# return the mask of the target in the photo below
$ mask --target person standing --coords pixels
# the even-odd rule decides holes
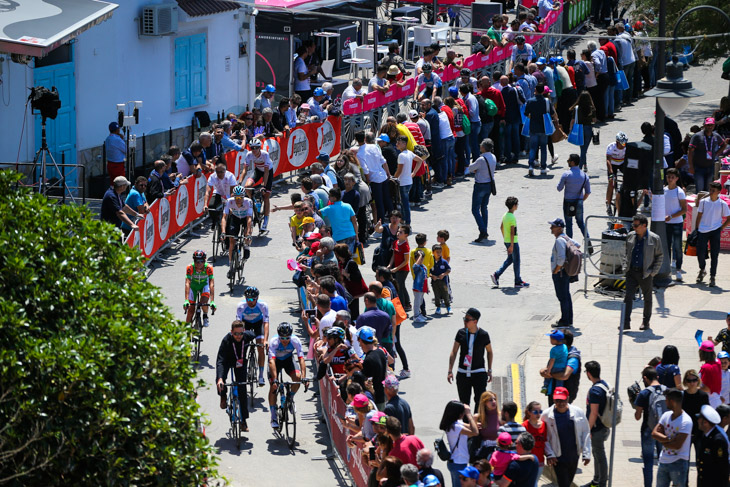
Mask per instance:
[[[584,202],[591,194],[590,182],[587,174],[581,171],[579,167],[581,159],[579,155],[574,153],[569,155],[567,162],[568,162],[569,169],[563,173],[557,187],[558,191],[564,191],[563,212],[566,225],[566,233],[571,239],[573,236],[573,217],[575,217],[577,225],[581,231],[585,239],[589,238],[585,226],[583,217],[584,209]],[[589,242],[589,252],[591,252],[591,247]]]
[[[647,366],[642,373],[642,378],[645,388],[639,393],[634,402],[633,406],[635,410],[634,416],[636,421],[641,420],[641,453],[643,464],[643,471],[644,487],[652,487],[654,459],[654,451],[661,451],[661,445],[652,436],[653,430],[666,408],[665,394],[668,389],[659,382],[657,372],[654,367]]]
[[[659,272],[663,259],[663,252],[661,242],[658,235],[648,230],[648,221],[645,215],[638,214],[633,217],[633,231],[628,234],[623,266],[626,271],[626,285],[624,301],[626,310],[623,326],[623,331],[630,330],[631,312],[633,306],[634,296],[637,286],[641,288],[644,299],[643,321],[640,330],[646,330],[650,328],[650,321],[652,310],[653,277]]]
[[[558,487],[570,487],[575,475],[579,461],[582,456],[584,466],[589,464],[591,455],[590,429],[584,413],[581,409],[568,403],[568,391],[563,387],[557,387],[553,393],[554,405],[542,414],[542,419],[547,425],[547,441],[545,445],[546,463],[554,467],[557,480]]]
[[[124,222],[132,230],[138,230],[137,225],[126,215],[131,215],[140,218],[141,216],[139,213],[125,204],[122,195],[131,184],[124,176],[117,176],[113,181],[113,186],[106,191],[102,200],[100,219],[103,221],[109,222],[119,229]]]
[[[551,232],[555,238],[551,256],[551,263],[552,277],[557,299],[560,304],[561,314],[561,318],[552,326],[556,328],[567,327],[573,327],[573,315],[572,298],[570,292],[570,277],[565,268],[567,260],[568,242],[570,242],[578,248],[580,244],[565,234],[565,222],[559,218],[549,222]]]
[[[723,229],[730,225],[730,209],[725,201],[719,198],[722,186],[716,182],[711,182],[709,186],[710,195],[699,202],[696,225],[698,231],[697,250],[697,256],[700,269],[697,278],[697,283],[702,282],[707,273],[705,269],[708,243],[710,247],[710,277],[709,286],[714,287],[718,264],[721,236]]]
[[[386,378],[387,364],[387,357],[384,351],[376,346],[375,330],[367,326],[361,326],[358,330],[357,335],[357,339],[363,352],[362,373],[367,377],[372,377],[372,383],[374,394],[374,401],[379,410],[384,409],[386,403],[383,382]]]
[[[573,113],[569,128],[569,134],[573,129],[573,125],[576,123],[583,125],[583,140],[580,149],[580,161],[579,168],[588,173],[587,162],[587,152],[591,142],[593,134],[592,127],[593,122],[596,117],[596,109],[590,94],[588,91],[582,91],[578,97],[576,102],[569,108],[569,112],[577,111],[577,123],[575,113]],[[576,73],[579,71],[576,68]]]
[[[675,263],[676,277],[677,281],[683,281],[682,270],[683,256],[682,241],[684,218],[687,208],[686,195],[683,189],[678,186],[679,176],[679,171],[673,167],[666,170],[666,180],[668,185],[664,187],[666,218],[665,216],[667,245],[669,252],[669,257],[674,259]]]
[[[396,147],[399,153],[397,157],[397,169],[394,176],[399,182],[400,197],[403,216],[406,224],[410,225],[411,221],[411,216],[409,200],[409,196],[415,174],[419,171],[421,166],[424,162],[423,159],[407,149],[407,136],[399,135],[396,140]]]
[[[384,218],[386,214],[392,210],[392,200],[390,196],[388,181],[390,174],[387,163],[380,149],[374,144],[375,138],[372,133],[359,132],[354,135],[359,147],[357,151],[357,156],[366,179],[370,186],[373,198],[376,204],[376,209],[377,215],[374,215],[373,220],[376,221]]]
[[[728,459],[728,442],[722,431],[718,425],[721,421],[720,414],[709,405],[705,405],[701,409],[698,419],[699,428],[702,433],[698,441],[699,445],[697,449],[697,487],[727,487],[730,471]]]
[[[457,352],[459,353],[459,364],[457,368],[456,383],[459,397],[461,402],[467,405],[470,403],[471,395],[473,389],[476,408],[482,394],[486,389],[487,383],[492,381],[492,369],[493,353],[489,333],[478,326],[478,321],[482,315],[476,308],[469,308],[463,318],[464,326],[457,332],[449,359],[449,366],[447,377],[449,383],[453,382],[453,369]],[[487,363],[485,368],[485,351]]]
[[[451,457],[447,464],[448,469],[450,473],[452,482],[452,487],[460,487],[461,483],[459,478],[461,471],[467,468],[469,463],[469,457],[468,438],[479,435],[479,430],[476,422],[468,403],[462,403],[453,399],[445,407],[439,427],[446,434]],[[478,477],[478,471],[476,477]]]
[[[692,428],[692,420],[688,414],[682,410],[682,391],[673,388],[666,392],[666,403],[668,410],[661,417],[652,434],[653,438],[663,445],[663,449],[659,458],[656,487],[669,487],[670,483],[677,487],[686,487],[689,464],[690,448]]]
[[[487,138],[482,141],[479,147],[481,154],[475,161],[468,166],[466,172],[475,175],[472,197],[472,214],[478,226],[479,232],[478,237],[473,241],[479,243],[488,237],[488,205],[494,182],[493,176],[497,165],[496,158],[493,153],[494,147],[492,140]]]
[[[538,151],[540,151],[540,167],[541,175],[547,175],[547,144],[548,140],[547,129],[544,122],[546,113],[550,118],[554,118],[555,113],[552,105],[549,100],[544,97],[545,84],[537,84],[535,91],[535,97],[526,101],[524,114],[529,120],[529,163],[528,176],[532,177],[537,166],[536,160]]]
[[[690,172],[694,175],[697,193],[709,190],[710,181],[713,181],[715,160],[725,147],[726,143],[720,135],[714,132],[715,126],[715,118],[709,117],[705,119],[703,130],[694,134],[690,139],[687,160],[689,164]]]
[[[590,433],[591,448],[594,460],[594,476],[592,481],[582,487],[606,487],[608,478],[608,464],[606,456],[605,443],[609,436],[611,430],[602,423],[601,416],[606,409],[609,387],[600,377],[601,366],[597,361],[590,361],[585,364],[586,377],[591,381],[592,385],[588,392],[586,410],[589,414],[588,421]]]
[[[395,375],[389,374],[383,382],[385,396],[387,401],[385,405],[384,412],[387,416],[392,416],[398,418],[401,424],[401,430],[402,434],[415,435],[415,428],[412,417],[411,408],[407,401],[399,396],[399,380]]]
[[[105,140],[105,153],[107,161],[107,172],[112,186],[114,180],[119,176],[125,176],[125,169],[124,165],[127,155],[127,148],[126,143],[122,134],[120,125],[116,122],[111,122],[108,127],[109,135]]]

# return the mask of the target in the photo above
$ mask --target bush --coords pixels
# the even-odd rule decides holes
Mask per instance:
[[[215,476],[215,460],[208,442],[196,430],[199,414],[186,332],[164,304],[159,289],[146,281],[139,252],[120,244],[119,234],[111,225],[95,220],[89,210],[71,205],[52,204],[42,196],[14,187],[18,174],[3,170],[0,175],[0,314],[2,323],[0,334],[0,485],[202,485],[206,476]]]

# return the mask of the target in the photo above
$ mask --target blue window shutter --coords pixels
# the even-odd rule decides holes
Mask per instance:
[[[174,106],[175,110],[187,108],[191,107],[191,95],[190,91],[191,83],[191,37],[182,37],[175,39],[175,81]]]
[[[189,37],[190,41],[190,106],[198,106],[207,104],[207,50],[206,33],[194,35]]]

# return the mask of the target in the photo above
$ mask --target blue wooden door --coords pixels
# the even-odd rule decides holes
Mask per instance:
[[[82,175],[73,167],[61,168],[60,164],[76,164],[76,127],[74,62],[68,62],[34,69],[34,87],[42,86],[51,89],[54,85],[58,90],[61,102],[61,106],[55,119],[47,119],[46,126],[47,143],[49,150],[59,167],[65,171],[66,183],[73,195],[78,196],[80,192],[74,190]],[[36,150],[40,149],[42,141],[41,117],[39,113],[35,117],[35,142]],[[48,179],[62,176],[51,161],[47,159],[47,167],[46,176]],[[36,176],[40,177],[40,168],[38,167]]]

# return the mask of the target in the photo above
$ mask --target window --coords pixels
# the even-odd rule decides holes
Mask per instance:
[[[174,77],[174,109],[178,110],[207,104],[207,52],[206,33],[176,38],[175,40]]]

